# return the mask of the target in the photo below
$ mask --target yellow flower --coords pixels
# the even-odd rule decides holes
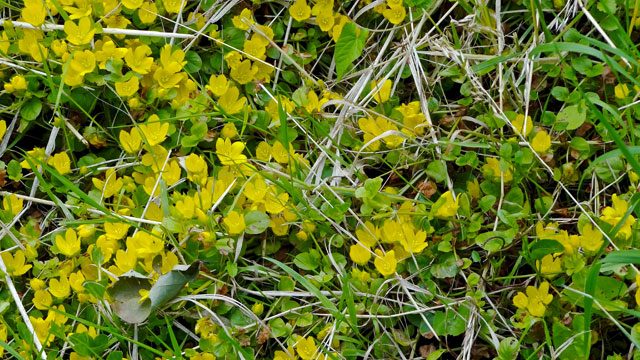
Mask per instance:
[[[49,281],[49,290],[53,296],[60,299],[68,297],[70,293],[70,285],[69,281],[67,277],[63,275],[59,276],[59,280],[54,278]]]
[[[252,18],[252,14],[250,10],[246,8],[242,10],[242,12],[238,15],[233,17],[232,20],[233,25],[238,29],[243,30],[248,30],[252,24],[256,23],[255,22]]]
[[[515,120],[512,121],[512,124],[515,130],[514,130],[516,134],[520,135],[522,133],[525,126],[525,119],[524,115],[520,114],[518,114],[515,119]],[[526,121],[526,125],[525,136],[529,135],[533,128],[533,122],[530,116],[527,116]]]
[[[150,146],[154,146],[159,144],[163,142],[166,138],[169,127],[169,122],[161,122],[156,114],[150,116],[146,124],[138,125],[143,134],[146,140]]]
[[[129,81],[121,81],[115,83],[115,87],[117,94],[123,97],[128,97],[133,95],[138,92],[139,86],[139,80],[136,76],[132,76]]]
[[[131,270],[135,268],[137,264],[137,257],[135,251],[125,251],[121,249],[116,252],[114,260],[114,265],[109,268],[109,270],[118,276]]]
[[[122,5],[128,9],[132,10],[136,10],[137,9],[142,5],[143,1],[141,0],[122,0]]]
[[[3,201],[3,210],[8,211],[14,216],[21,212],[23,208],[24,199],[18,197],[14,194],[11,194],[7,196],[4,196]]]
[[[542,131],[537,132],[533,139],[532,138],[531,144],[532,148],[538,153],[543,153],[547,151],[551,146],[551,138],[546,131],[542,130]]]
[[[617,194],[613,194],[612,199],[613,207],[606,207],[602,212],[600,219],[613,226],[616,226],[622,219],[626,213],[628,208],[628,205],[626,201],[618,197]],[[630,214],[618,232],[618,235],[622,236],[626,239],[630,238],[632,233],[631,228],[635,222],[635,218]]]
[[[51,294],[46,290],[39,290],[34,292],[34,296],[32,301],[34,306],[38,309],[41,310],[45,310],[52,305],[53,301]]]
[[[356,263],[362,265],[367,264],[372,256],[371,250],[367,247],[362,244],[355,244],[350,246],[350,250],[349,254],[351,259]]]
[[[137,128],[132,128],[129,133],[125,130],[121,130],[119,137],[122,147],[126,152],[131,154],[136,153],[140,150],[142,143],[142,138]]]
[[[154,234],[150,234],[146,232],[142,231],[138,231],[133,237],[127,237],[126,241],[127,251],[131,251],[135,253],[138,258],[145,258],[150,256],[154,256],[162,252],[164,248],[164,244],[163,240]]]
[[[358,122],[360,129],[364,132],[363,139],[369,150],[375,151],[379,149],[380,145],[380,136],[388,131],[398,131],[398,128],[390,121],[378,115],[375,120],[369,117],[360,118]],[[385,134],[382,140],[384,140],[388,148],[394,148],[398,146],[403,142],[403,137],[396,135],[391,135]],[[377,139],[374,142],[373,139]]]
[[[296,350],[299,356],[304,360],[309,360],[313,358],[317,351],[317,346],[313,337],[310,336],[306,338],[301,338],[296,345]]]
[[[238,88],[234,86],[229,88],[219,99],[217,105],[225,112],[230,115],[238,113],[242,110],[247,99],[244,97],[239,98],[239,92]]]
[[[0,323],[0,341],[7,342],[8,334],[7,328],[5,324],[1,322]],[[2,356],[4,352],[4,348],[1,348],[0,351],[0,356]]]
[[[154,62],[154,58],[147,56],[152,53],[151,48],[146,45],[140,45],[133,49],[130,48],[124,58],[127,65],[131,69],[139,74],[144,75],[150,72],[152,66]]]
[[[45,6],[43,0],[24,0],[24,7],[21,13],[23,19],[28,23],[36,27],[38,27],[44,23],[46,14],[47,14]]]
[[[152,24],[155,20],[157,16],[158,10],[156,5],[152,2],[147,2],[145,1],[138,10],[138,15],[142,23],[147,24]]]
[[[77,237],[76,232],[72,229],[68,229],[65,233],[64,237],[60,235],[56,235],[55,240],[55,244],[58,249],[60,253],[70,257],[74,255],[80,251],[81,247],[81,239]]]
[[[242,164],[247,162],[247,157],[244,155],[242,153],[245,147],[245,144],[241,142],[234,142],[232,143],[230,139],[226,139],[218,138],[216,142],[216,149],[217,155],[222,165],[227,165]]]
[[[546,311],[546,307],[553,299],[553,295],[548,293],[549,289],[549,283],[545,281],[537,288],[533,286],[528,286],[526,290],[526,295],[520,291],[514,298],[513,301],[515,306],[523,310],[527,310],[533,317],[542,317]]]
[[[225,94],[229,88],[229,83],[225,75],[221,74],[222,75],[211,75],[209,80],[209,84],[205,87],[211,91],[214,95],[219,97]]]
[[[227,138],[233,138],[237,136],[238,132],[236,127],[234,123],[230,122],[229,122],[224,125],[224,126],[221,131],[221,135],[226,139]]]
[[[185,160],[185,166],[188,172],[187,178],[197,184],[203,185],[207,182],[208,168],[206,162],[201,156],[191,153]]]
[[[617,84],[614,89],[614,93],[616,98],[619,99],[623,99],[630,95],[630,90],[627,84]]]
[[[561,260],[559,258],[555,258],[552,254],[549,254],[543,257],[541,261],[536,261],[536,265],[538,268],[541,274],[547,278],[551,278],[555,277],[558,273],[562,272]]]
[[[163,0],[162,2],[164,6],[166,11],[169,13],[177,13],[181,11],[183,4],[187,2],[186,1],[180,0]]]
[[[289,8],[289,12],[292,18],[300,22],[305,20],[309,18],[311,14],[311,9],[305,0],[296,0],[294,4]]]
[[[435,216],[440,217],[453,217],[457,214],[458,208],[459,196],[454,202],[453,195],[450,191],[446,191],[448,192],[443,193],[433,206],[437,208],[436,209]]]
[[[379,273],[384,276],[388,276],[394,274],[397,266],[397,262],[394,250],[390,250],[383,255],[381,249],[376,249],[374,253],[378,256],[374,260],[374,264]]]
[[[603,234],[597,229],[593,228],[592,224],[585,224],[582,230],[582,235],[580,238],[580,243],[583,248],[589,251],[593,252],[599,250],[602,245],[604,241],[603,238]]]
[[[68,47],[66,41],[57,39],[52,42],[51,47],[51,48],[58,57],[62,57],[68,51]]]
[[[403,223],[402,226],[404,235],[398,240],[406,252],[416,254],[420,253],[428,246],[428,242],[426,242],[426,237],[427,233],[423,230],[414,231],[415,229],[412,223]]]
[[[111,168],[106,171],[104,181],[100,179],[96,178],[92,178],[92,181],[95,187],[101,191],[104,198],[108,198],[112,196],[120,191],[124,184],[122,179],[118,178],[114,168]]]
[[[378,85],[379,87],[379,81],[374,80],[371,82],[371,86],[372,92],[375,92],[374,99],[379,103],[384,103],[389,99],[391,91],[392,85],[392,80],[387,79],[378,90],[375,90]]]
[[[257,159],[261,161],[267,162],[270,161],[270,160],[272,156],[271,147],[267,142],[263,141],[261,142],[260,142],[256,148],[256,152],[255,154]]]
[[[476,177],[475,179],[474,177],[473,181],[467,181],[467,192],[472,198],[476,199],[480,198],[481,194],[482,194],[480,186]]]
[[[96,65],[96,59],[95,55],[92,51],[88,50],[82,51],[74,51],[72,59],[70,62],[70,67],[71,75],[75,75],[82,76],[93,71]],[[66,75],[69,76],[69,74]]]
[[[104,224],[104,228],[107,238],[117,240],[121,239],[125,237],[130,227],[130,225],[126,223],[116,222],[107,222]]]
[[[256,74],[259,68],[252,66],[251,60],[245,60],[240,62],[237,66],[232,66],[230,73],[231,78],[235,80],[238,83],[242,85],[246,84],[254,80]]]
[[[383,12],[383,16],[391,23],[395,25],[402,23],[406,15],[406,11],[404,7],[402,6],[398,6],[400,7],[394,7],[385,9]]]
[[[273,157],[278,163],[285,164],[289,162],[289,158],[290,152],[287,151],[284,146],[281,142],[276,140],[272,146],[271,149],[271,154]],[[291,144],[290,147],[291,149]]]
[[[261,38],[253,37],[249,39],[246,39],[244,43],[243,50],[248,56],[248,57],[252,59],[256,58],[262,60],[266,60],[266,46]]]
[[[55,168],[55,169],[60,175],[64,175],[71,172],[71,162],[69,157],[66,152],[62,152],[53,155],[49,159],[47,163]]]
[[[234,235],[242,233],[245,229],[245,225],[244,216],[238,212],[234,210],[235,211],[231,211],[223,221],[227,227],[230,234]]]
[[[318,25],[322,31],[327,32],[331,30],[335,23],[335,17],[332,8],[322,8],[323,11],[319,11],[316,17],[316,21]],[[315,11],[317,5],[316,3],[313,10]]]
[[[15,92],[20,92],[27,89],[27,83],[25,78],[21,75],[15,75],[17,76],[12,77],[9,83],[5,83],[4,85],[4,89],[8,92],[10,93]],[[6,126],[5,124],[5,128],[6,130]]]
[[[29,283],[31,287],[34,291],[38,290],[42,290],[46,288],[48,286],[47,285],[43,280],[36,278],[32,278],[29,282]]]
[[[28,316],[34,328],[36,334],[40,342],[44,345],[48,345],[53,339],[54,335],[50,333],[52,318],[48,316],[46,319],[40,318],[36,318],[32,316]]]
[[[33,266],[30,264],[25,264],[25,255],[22,250],[17,250],[13,256],[7,251],[2,252],[0,255],[4,263],[7,270],[7,274],[11,276],[20,276],[26,273]]]
[[[86,16],[80,18],[78,24],[71,20],[67,20],[64,25],[64,31],[67,35],[66,39],[73,45],[81,45],[88,44],[92,40],[96,30],[94,28],[90,17]]]
[[[486,158],[486,164],[481,167],[486,177],[493,177],[495,181],[500,181],[500,176],[501,174],[505,183],[509,182],[514,179],[512,173],[509,169],[503,173],[500,168],[499,160],[495,158]]]

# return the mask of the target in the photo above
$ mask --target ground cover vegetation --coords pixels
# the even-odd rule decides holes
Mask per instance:
[[[0,357],[15,359],[350,359],[636,359],[640,357],[640,266],[639,203],[640,104],[639,1],[617,0],[376,0],[347,1],[131,0],[0,0],[0,198]]]

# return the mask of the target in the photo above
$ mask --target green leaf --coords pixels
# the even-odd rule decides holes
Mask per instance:
[[[246,227],[245,232],[249,234],[259,234],[265,231],[269,227],[270,221],[269,216],[259,211],[252,211],[244,215],[244,219]]]
[[[202,60],[200,56],[196,52],[192,51],[188,51],[185,56],[185,61],[186,59],[187,63],[184,68],[187,73],[193,73],[199,71],[202,67]]]
[[[168,301],[174,298],[187,283],[195,280],[199,273],[200,261],[197,261],[190,265],[176,265],[174,269],[165,274],[160,276],[156,282],[151,288],[149,292],[149,298],[151,301],[151,307],[155,309],[164,304]]]
[[[22,107],[20,111],[23,120],[32,121],[36,119],[40,115],[42,108],[42,103],[40,99],[36,98],[32,98],[25,103]]]
[[[576,104],[564,108],[557,116],[557,121],[562,123],[566,123],[566,130],[574,130],[581,126],[585,122],[586,118],[586,109],[584,105]]]
[[[69,336],[69,340],[72,345],[73,350],[81,356],[92,357],[99,357],[109,345],[108,337],[103,334],[97,335],[94,339],[86,332],[82,333],[75,333]]]
[[[152,308],[150,298],[140,302],[141,297],[140,290],[149,290],[151,287],[149,280],[137,273],[131,271],[120,277],[109,290],[109,293],[114,300],[110,305],[112,309],[123,321],[134,324],[140,323],[147,319],[151,312]]]
[[[299,269],[310,271],[316,269],[320,265],[321,257],[316,251],[314,252],[304,252],[297,255],[294,259],[294,263]]]
[[[640,264],[640,250],[619,250],[610,253],[601,260],[601,264]]]
[[[531,256],[534,260],[540,260],[545,256],[554,253],[561,252],[565,249],[562,244],[555,240],[549,239],[543,239],[535,242],[530,248]]]
[[[437,160],[429,163],[427,167],[427,174],[437,182],[441,183],[445,181],[447,177],[447,171],[446,164],[441,160]]]
[[[22,178],[22,168],[19,162],[14,159],[12,159],[7,166],[7,174],[10,179],[17,182],[21,180]]]
[[[368,30],[363,29],[359,29],[357,25],[352,22],[347,22],[343,28],[340,37],[336,43],[334,56],[338,80],[340,80],[354,61],[360,56],[364,48],[368,34]]]

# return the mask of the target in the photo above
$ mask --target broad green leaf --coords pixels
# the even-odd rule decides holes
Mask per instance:
[[[550,239],[543,239],[537,241],[531,246],[530,250],[532,259],[536,260],[540,260],[545,256],[549,254],[560,252],[564,251],[564,246],[557,241]]]
[[[151,312],[152,308],[150,299],[146,299],[141,302],[140,290],[149,290],[151,287],[149,280],[137,273],[129,272],[119,278],[109,290],[109,293],[114,300],[110,305],[112,309],[123,321],[134,324],[140,323],[147,319]]]
[[[566,123],[566,130],[575,130],[583,124],[586,119],[586,108],[584,105],[576,104],[577,105],[566,106],[557,116],[557,121],[560,122]]]
[[[334,57],[335,61],[338,80],[341,79],[351,65],[353,61],[359,57],[364,49],[368,34],[368,30],[363,29],[359,29],[357,25],[352,22],[347,22],[344,26],[335,47]]]
[[[20,113],[23,119],[28,121],[32,121],[36,119],[40,115],[42,108],[42,103],[40,99],[36,98],[32,98],[25,103],[21,108]]]
[[[252,211],[244,215],[244,219],[246,227],[245,232],[249,234],[259,234],[265,231],[269,227],[270,221],[269,216],[259,211]]]
[[[190,265],[176,265],[174,269],[165,274],[160,276],[156,282],[151,288],[149,292],[149,298],[151,301],[151,307],[155,309],[164,304],[176,296],[185,285],[195,279],[199,273],[200,261],[197,261]]]

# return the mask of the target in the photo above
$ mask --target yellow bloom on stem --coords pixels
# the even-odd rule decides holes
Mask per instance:
[[[24,0],[24,7],[21,13],[23,19],[28,23],[36,27],[40,26],[44,23],[46,15],[47,14],[44,2],[41,0]]]
[[[216,142],[216,152],[219,159],[222,165],[233,165],[242,164],[247,162],[247,157],[244,155],[242,153],[245,147],[245,144],[241,142],[234,142],[232,143],[230,139],[226,139],[218,138]]]
[[[129,133],[125,130],[121,130],[119,137],[122,147],[126,152],[131,154],[136,153],[140,150],[142,143],[142,138],[137,128],[132,128]]]
[[[124,97],[128,97],[136,94],[139,89],[139,80],[136,76],[132,76],[128,81],[121,81],[115,83],[115,89],[118,95]]]
[[[188,172],[187,178],[193,182],[200,185],[204,185],[207,180],[208,171],[208,167],[205,160],[201,156],[191,153],[185,160],[185,166]]]
[[[67,20],[64,25],[64,31],[67,35],[66,40],[75,45],[81,45],[88,44],[93,38],[96,31],[94,27],[90,17],[81,17],[77,25],[74,21]]]
[[[140,19],[143,24],[152,24],[157,17],[158,10],[156,4],[153,2],[149,2],[145,1],[138,10],[138,15]]]
[[[244,97],[239,98],[239,92],[238,88],[234,86],[229,88],[218,100],[218,107],[228,114],[231,115],[238,113],[242,110],[247,99]]]
[[[6,211],[10,211],[10,213],[14,216],[21,212],[23,208],[24,199],[18,197],[14,194],[9,194],[11,195],[5,196],[3,198],[3,209]]]
[[[53,301],[51,294],[46,290],[38,290],[34,292],[34,296],[32,301],[34,306],[38,309],[41,310],[45,310],[52,305]]]
[[[92,51],[88,50],[82,51],[75,51],[72,58],[69,69],[72,75],[77,75],[82,76],[88,73],[92,73],[96,66],[96,59],[95,55]]]
[[[532,138],[531,144],[532,148],[538,153],[543,153],[547,151],[551,146],[551,138],[546,131],[542,130],[542,131],[537,132],[533,139]]]
[[[419,254],[428,246],[428,242],[426,240],[427,233],[423,230],[413,231],[416,230],[412,223],[402,223],[403,233],[404,236],[399,239],[400,243],[406,252],[410,253]]]
[[[296,345],[296,351],[300,357],[304,360],[311,360],[316,354],[317,350],[317,346],[313,337],[310,336],[306,338],[301,338]]]
[[[319,11],[316,17],[316,21],[318,25],[322,31],[327,32],[332,29],[335,23],[335,17],[332,8],[322,8],[323,11]],[[313,7],[315,11],[317,5]]]
[[[603,234],[597,229],[593,228],[592,224],[585,224],[582,230],[582,235],[580,238],[580,245],[585,249],[593,252],[599,250],[604,242],[603,238]]]
[[[538,268],[541,274],[547,278],[553,278],[562,271],[561,261],[559,258],[555,258],[552,254],[545,255],[540,261],[536,261],[536,265]]]
[[[230,122],[229,122],[224,125],[224,126],[221,131],[221,133],[222,137],[227,138],[233,138],[237,136],[238,135],[238,131],[234,123]]]
[[[628,204],[624,199],[620,199],[617,194],[613,194],[612,197],[613,207],[606,207],[602,212],[600,219],[611,225],[615,227],[623,218],[625,216],[628,209]],[[631,229],[635,222],[635,218],[630,214],[626,219],[624,223],[618,232],[618,235],[622,236],[626,239],[630,238],[632,233]]]
[[[630,95],[630,90],[627,84],[617,84],[614,89],[614,93],[616,98],[619,99],[623,99]]]
[[[434,205],[436,208],[435,216],[440,217],[453,217],[457,214],[458,208],[459,196],[454,202],[453,195],[450,191],[446,191],[448,192],[443,193],[438,200]]]
[[[529,116],[526,117],[526,124],[525,123],[525,116],[521,114],[518,114],[514,120],[513,119],[512,124],[515,129],[515,133],[519,135],[523,132],[523,128],[524,130],[524,136],[527,136],[532,131],[533,127],[533,122],[531,117]]]
[[[128,9],[133,10],[135,10],[142,6],[143,0],[122,0],[122,5]]]
[[[20,276],[26,273],[33,266],[30,264],[25,264],[25,260],[26,260],[24,252],[21,250],[17,250],[13,256],[7,251],[2,252],[0,255],[4,263],[7,270],[7,274],[11,276]]]
[[[238,29],[243,30],[248,30],[252,24],[256,23],[255,22],[252,18],[252,14],[250,10],[248,8],[244,8],[239,15],[233,17],[232,20],[233,25]]]
[[[394,250],[390,250],[383,255],[381,249],[376,249],[374,253],[378,256],[374,260],[374,264],[379,273],[384,276],[388,276],[394,274],[397,266],[397,262]]]
[[[372,253],[369,247],[364,244],[355,244],[350,246],[349,254],[351,259],[357,264],[364,265],[368,263],[372,256]]]
[[[114,168],[111,168],[106,171],[105,176],[105,181],[97,178],[92,178],[92,182],[96,188],[103,192],[103,197],[108,198],[112,196],[120,191],[124,184],[122,179],[118,178]]]
[[[238,212],[234,210],[235,211],[231,211],[223,221],[227,227],[230,234],[234,235],[242,233],[245,229],[245,225],[244,216]]]
[[[311,16],[311,7],[307,4],[306,0],[296,0],[294,4],[289,8],[289,12],[292,18],[299,22],[303,21],[307,19]]]
[[[398,6],[400,7],[394,7],[388,8],[383,11],[383,16],[391,23],[395,25],[397,25],[403,22],[406,15],[406,11],[404,7],[402,6]]]
[[[70,285],[69,281],[67,277],[63,275],[59,276],[59,280],[54,278],[49,281],[49,290],[53,296],[60,299],[68,297],[70,293]]]
[[[176,13],[180,12],[180,11],[186,2],[185,0],[163,0],[162,2],[166,11],[169,13]]]
[[[208,86],[206,84],[206,88],[211,91],[214,95],[219,97],[223,95],[228,91],[229,87],[229,82],[224,74],[218,75],[211,75]]]
[[[500,176],[502,175],[503,180],[505,183],[509,182],[513,179],[513,175],[510,169],[503,172],[500,168],[500,163],[498,159],[494,158],[486,158],[486,164],[482,166],[483,173],[485,174],[485,177],[492,177],[496,181],[500,181]]]
[[[4,83],[4,88],[7,92],[11,93],[16,92],[20,92],[27,89],[27,83],[25,78],[21,75],[17,75],[13,77],[12,77],[9,83]]]
[[[143,134],[146,140],[150,146],[154,146],[160,144],[166,139],[169,127],[169,122],[160,122],[159,118],[155,115],[150,116],[146,124],[138,125]]]
[[[526,295],[519,291],[513,300],[514,305],[520,309],[528,311],[533,317],[542,317],[546,311],[546,307],[553,299],[553,295],[548,293],[549,291],[549,283],[545,281],[537,288],[533,286],[528,286],[526,290]]]
[[[378,87],[380,82],[375,80],[371,81],[371,86],[372,92],[375,92],[374,99],[379,103],[383,103],[387,101],[390,97],[391,90],[392,86],[392,82],[389,78],[383,83],[377,91],[375,87]]]
[[[235,80],[239,84],[243,85],[253,81],[258,70],[258,67],[252,66],[252,62],[249,60],[245,60],[240,62],[237,66],[232,66],[230,73],[231,78]]]
[[[66,152],[63,152],[52,155],[48,160],[47,164],[53,166],[60,175],[64,175],[71,172],[71,162],[69,157]]]
[[[139,74],[144,75],[150,72],[152,66],[154,62],[154,58],[149,56],[152,52],[151,48],[146,45],[140,45],[133,49],[130,48],[124,58],[127,65],[131,69]]]
[[[81,239],[77,237],[76,232],[72,229],[67,229],[64,236],[60,235],[56,235],[55,239],[55,243],[60,253],[70,257],[74,255],[80,251],[81,247]]]

